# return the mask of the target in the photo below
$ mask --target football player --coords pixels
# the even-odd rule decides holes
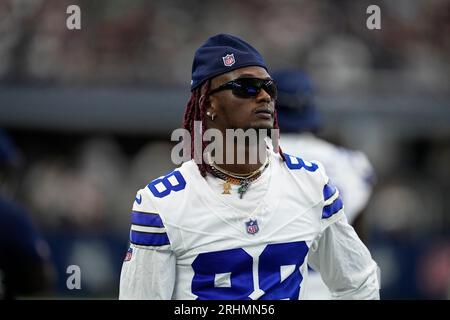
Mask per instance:
[[[311,79],[303,70],[286,69],[275,71],[272,75],[277,83],[278,94],[277,103],[277,112],[281,133],[280,144],[285,152],[298,155],[304,159],[314,159],[320,161],[326,169],[328,176],[338,189],[345,204],[345,214],[350,224],[354,225],[357,220],[361,223],[361,213],[366,206],[371,194],[375,179],[374,170],[367,157],[363,152],[349,149],[335,145],[317,136],[323,124],[314,100],[315,90]],[[331,295],[321,279],[320,274],[314,272],[309,275],[307,294],[307,299],[330,299]],[[356,228],[357,232],[362,229]]]
[[[334,298],[347,299],[379,299],[378,266],[347,220],[339,191],[329,180],[322,165],[317,162],[308,162],[297,156],[284,153],[278,148],[270,149],[260,143],[245,142],[245,153],[250,154],[257,148],[263,148],[257,161],[229,162],[189,160],[168,174],[153,181],[137,192],[131,215],[130,247],[123,264],[120,282],[119,299],[263,299],[303,299],[305,294],[304,285],[308,276],[308,264],[321,273]],[[278,127],[275,105],[277,88],[263,59],[256,49],[241,39],[227,34],[219,34],[208,39],[195,53],[192,69],[191,94],[184,116],[184,126],[195,140],[198,127],[202,135],[207,129],[215,129],[226,135],[228,129],[245,129],[266,130]],[[238,146],[227,147],[223,138],[222,143],[214,141],[225,153]],[[200,148],[205,152],[209,146],[204,140]],[[194,142],[191,155],[195,159]]]
[[[50,255],[50,247],[34,223],[27,209],[13,199],[16,191],[14,186],[17,182],[18,175],[23,168],[23,161],[21,161],[20,152],[6,131],[0,130],[0,300],[5,300],[37,297],[50,294],[53,289],[56,276]]]

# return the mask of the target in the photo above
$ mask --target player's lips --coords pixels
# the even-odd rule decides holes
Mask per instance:
[[[274,112],[270,107],[266,106],[262,107],[256,108],[254,112],[258,117],[266,119],[272,119],[274,114]]]

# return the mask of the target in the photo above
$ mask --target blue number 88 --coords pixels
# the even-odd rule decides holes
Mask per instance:
[[[224,300],[257,299],[266,300],[289,299],[299,299],[300,285],[303,279],[300,269],[308,251],[308,247],[304,241],[290,243],[270,244],[263,250],[258,260],[258,285],[261,293],[257,295],[253,281],[253,270],[254,258],[241,248],[214,252],[202,253],[197,256],[192,265],[195,273],[192,282],[192,293],[198,296],[198,300],[212,300],[217,299]],[[215,287],[215,277],[221,274],[229,274],[229,286]]]

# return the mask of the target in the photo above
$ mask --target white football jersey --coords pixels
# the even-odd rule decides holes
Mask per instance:
[[[374,170],[366,155],[360,151],[352,150],[332,144],[309,133],[302,133],[298,134],[283,134],[280,139],[280,144],[283,151],[288,153],[297,155],[306,160],[318,160],[324,167],[333,184],[339,189],[341,196],[345,204],[345,213],[349,222],[353,223],[357,216],[366,206],[372,192],[375,176]]]
[[[157,179],[138,192],[133,206],[130,236],[130,248],[122,268],[119,299],[253,299],[301,299],[304,294],[304,284],[307,280],[309,263],[322,272],[325,279],[338,298],[377,299],[379,286],[376,264],[344,216],[342,200],[337,189],[331,184],[320,163],[308,162],[297,157],[286,155],[286,162],[277,154],[270,152],[270,164],[260,177],[252,183],[241,200],[234,194],[222,194],[220,186],[221,180],[213,177],[203,178],[194,161],[189,161],[167,175]]]

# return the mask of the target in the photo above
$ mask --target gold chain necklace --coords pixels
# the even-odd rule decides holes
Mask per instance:
[[[262,173],[267,167],[270,163],[269,156],[267,156],[266,161],[261,167],[254,171],[250,173],[243,175],[238,175],[234,174],[215,165],[210,160],[211,173],[217,177],[225,181],[223,185],[223,190],[222,194],[230,194],[231,186],[232,184],[241,186],[237,189],[241,199],[250,186],[250,183],[254,181],[260,177]]]

